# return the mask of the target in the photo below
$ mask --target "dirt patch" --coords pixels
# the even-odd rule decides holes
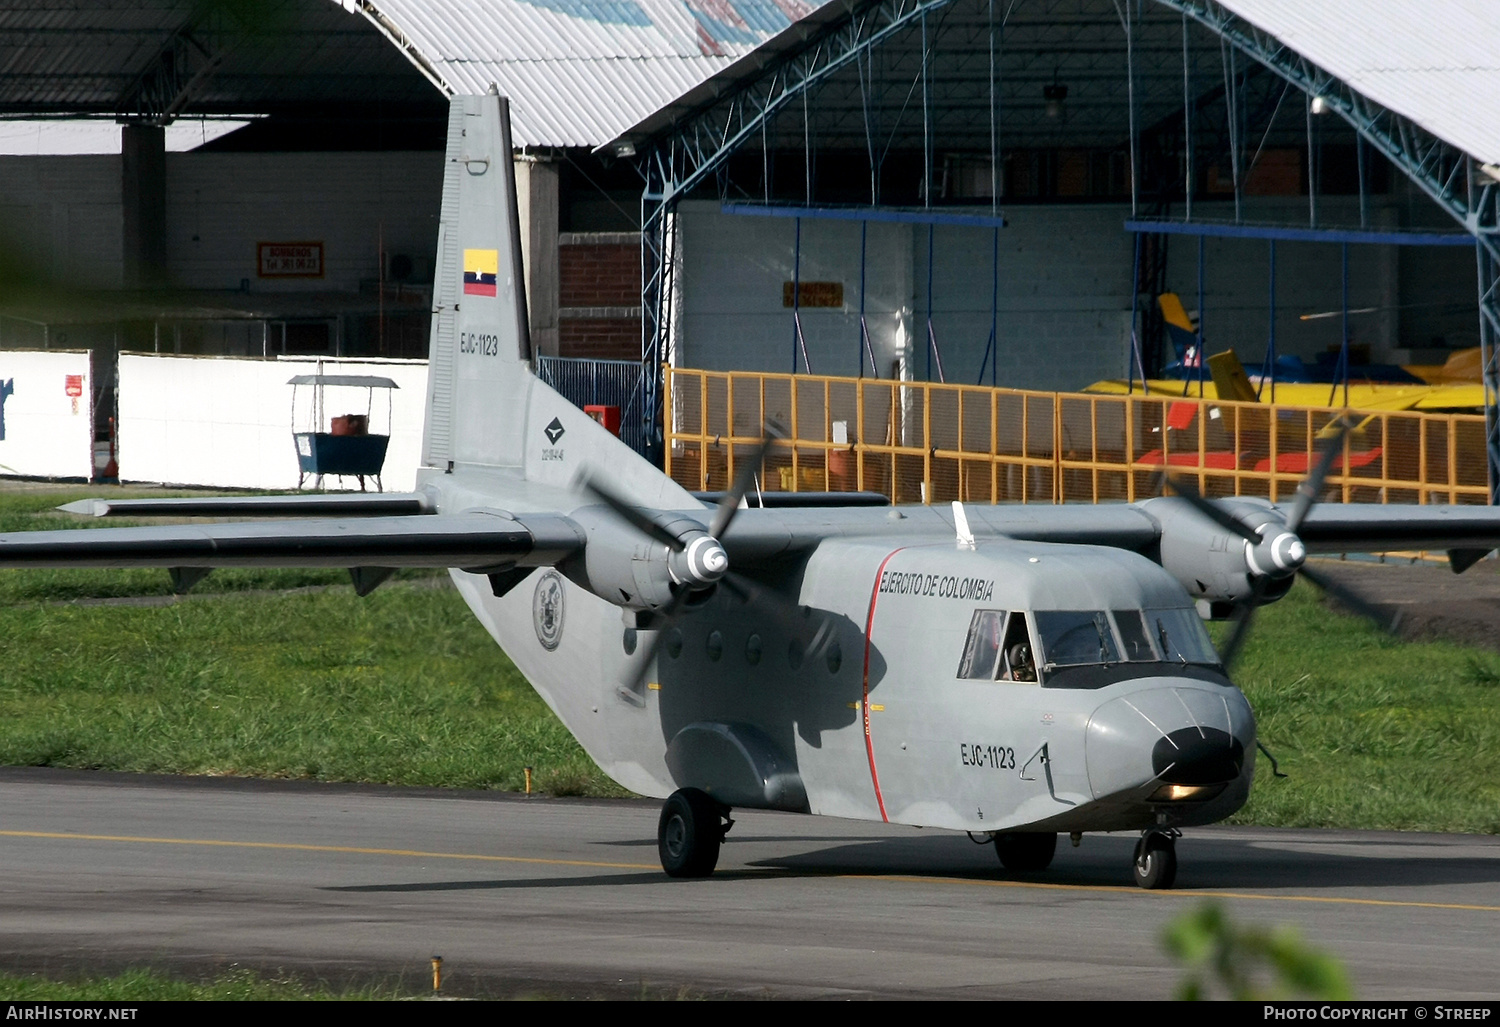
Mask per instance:
[[[1316,560],[1315,568],[1369,601],[1383,612],[1400,613],[1398,632],[1404,639],[1440,639],[1500,651],[1500,561],[1484,560],[1462,574],[1454,574],[1446,563]]]

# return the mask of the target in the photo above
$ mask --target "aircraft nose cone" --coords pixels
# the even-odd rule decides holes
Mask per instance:
[[[1173,731],[1159,739],[1152,749],[1151,760],[1156,776],[1165,782],[1176,784],[1210,784],[1231,781],[1239,776],[1243,766],[1245,752],[1243,743],[1231,734],[1216,727],[1187,727]]]
[[[1140,691],[1102,704],[1092,716],[1087,729],[1085,751],[1089,784],[1096,799],[1158,782],[1185,785],[1214,784],[1238,780],[1255,745],[1255,723],[1246,699],[1236,690],[1220,686],[1174,685]]]

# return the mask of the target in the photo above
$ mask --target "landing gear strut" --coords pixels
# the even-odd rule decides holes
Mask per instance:
[[[703,791],[689,788],[674,792],[664,803],[658,826],[658,847],[662,867],[669,876],[681,878],[706,877],[712,873],[716,865],[722,840],[734,822],[728,819],[729,809],[716,801]]]
[[[1055,853],[1057,838],[1056,833],[1002,833],[994,836],[995,847],[1003,868],[1018,873],[1030,873],[1045,870],[1050,864]]]
[[[1175,852],[1175,839],[1181,835],[1176,831],[1149,830],[1144,832],[1134,851],[1133,868],[1134,878],[1137,885],[1147,889],[1167,889],[1173,886],[1177,869],[1177,860]]]

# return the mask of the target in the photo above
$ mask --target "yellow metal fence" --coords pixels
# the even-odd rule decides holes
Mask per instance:
[[[1159,494],[1158,474],[1164,469],[1197,479],[1200,489],[1210,496],[1244,495],[1286,500],[1306,475],[1322,440],[1341,415],[1352,425],[1323,497],[1348,502],[1487,503],[1484,417],[1410,412],[1367,412],[1167,397],[1072,394],[902,381],[668,368],[665,463],[670,476],[690,490],[723,490],[732,482],[738,460],[748,459],[768,419],[789,430],[791,441],[768,452],[758,486],[765,491],[878,491],[899,503],[951,501],[1045,503],[1137,500]]]

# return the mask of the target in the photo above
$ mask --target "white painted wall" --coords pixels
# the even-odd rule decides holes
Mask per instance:
[[[393,392],[391,439],[382,477],[386,491],[407,491],[415,487],[427,386],[426,361],[331,360],[274,360],[121,354],[119,364],[119,463],[121,480],[237,488],[291,489],[297,486],[298,468],[292,435],[293,375],[314,373],[376,375],[392,378],[400,387]],[[323,418],[317,430],[326,430],[329,416],[367,411],[366,389],[326,388]],[[310,430],[311,387],[297,388],[297,430]],[[386,425],[386,390],[375,390],[370,428],[376,433]],[[358,489],[356,479],[328,477],[323,484],[330,489]]]
[[[0,474],[24,476],[90,478],[93,472],[92,392],[91,352],[85,351],[0,351],[0,408],[4,434],[0,438]],[[80,375],[82,395],[75,400],[66,393],[66,377]]]

